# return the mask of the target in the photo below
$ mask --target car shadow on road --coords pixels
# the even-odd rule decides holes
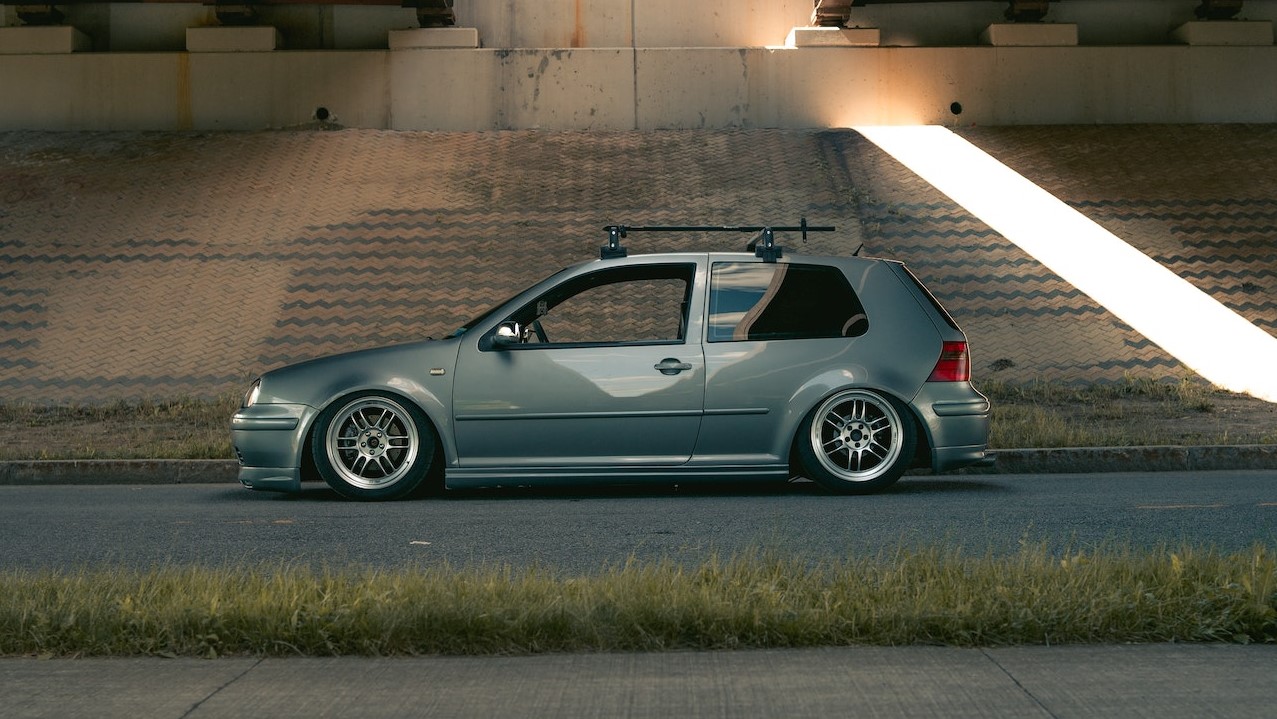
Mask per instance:
[[[832,501],[864,501],[876,496],[999,493],[1011,491],[1006,485],[981,478],[954,475],[906,478],[876,495],[859,496],[832,494],[813,482],[797,479],[786,482],[716,482],[685,484],[668,483],[632,485],[578,485],[535,487],[509,487],[445,490],[406,500],[427,502],[452,501],[552,500],[633,499],[683,497],[798,497],[807,496],[822,497]],[[288,502],[340,502],[349,501],[323,484],[308,484],[299,493],[247,492],[253,499]],[[237,490],[232,495],[242,497],[245,493]]]

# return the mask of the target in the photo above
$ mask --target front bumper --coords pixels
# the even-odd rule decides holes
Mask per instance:
[[[239,479],[244,486],[254,489],[278,491],[300,491],[301,471],[306,434],[317,412],[313,407],[297,404],[257,404],[251,407],[242,408],[233,416],[231,424],[232,443],[240,463]]]
[[[301,472],[299,468],[240,467],[238,478],[242,485],[250,489],[265,491],[298,492],[301,488]]]

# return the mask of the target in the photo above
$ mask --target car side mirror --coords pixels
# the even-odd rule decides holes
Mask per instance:
[[[501,323],[497,328],[492,338],[493,345],[499,347],[514,345],[522,343],[523,339],[523,329],[519,323],[512,321],[507,321]]]

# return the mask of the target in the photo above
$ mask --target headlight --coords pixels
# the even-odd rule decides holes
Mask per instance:
[[[256,402],[260,393],[261,379],[259,378],[254,380],[247,392],[246,392],[242,401],[242,407],[247,408],[253,406]]]

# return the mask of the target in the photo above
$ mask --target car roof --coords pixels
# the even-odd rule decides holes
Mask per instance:
[[[622,257],[589,260],[578,265],[605,264],[622,264],[628,261],[647,263],[665,261],[684,261],[691,259],[707,258],[716,261],[768,262],[754,253],[736,252],[702,251],[704,252],[677,252],[632,254]],[[787,249],[776,261],[784,263],[793,263],[802,262],[814,264],[841,265],[869,262],[875,263],[896,261],[882,258],[861,256],[810,255],[791,252]]]

